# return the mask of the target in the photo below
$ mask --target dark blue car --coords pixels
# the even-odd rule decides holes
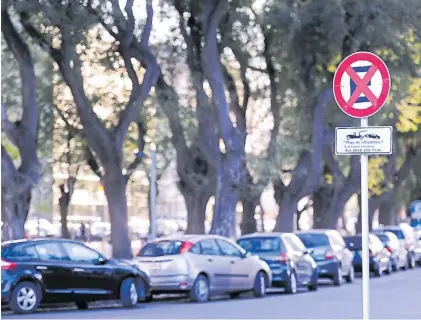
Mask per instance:
[[[241,246],[248,252],[257,255],[268,264],[272,272],[272,287],[283,287],[289,293],[295,293],[300,286],[305,286],[312,291],[317,290],[318,286],[318,274],[317,265],[314,260],[309,254],[306,248],[297,236],[290,233],[257,233],[246,235],[238,239],[237,243]]]
[[[320,278],[327,278],[332,280],[334,284],[338,286],[342,285],[344,279],[350,283],[354,281],[354,270],[352,262],[353,258],[353,254],[347,249],[344,241],[339,232],[335,230],[328,229],[326,230],[317,230],[299,231],[296,234],[307,248],[317,264]]]
[[[392,271],[392,262],[390,254],[384,245],[378,237],[373,234],[369,234],[369,256],[370,272],[374,272],[375,276],[380,277],[383,273],[390,274]],[[347,245],[348,249],[354,253],[353,264],[357,272],[362,270],[362,234],[356,234],[358,235],[343,237]]]

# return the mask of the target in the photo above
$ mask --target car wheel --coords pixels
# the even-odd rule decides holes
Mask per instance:
[[[386,274],[390,275],[391,273],[392,275],[393,269],[393,265],[391,260],[390,259],[386,270]]]
[[[135,280],[132,278],[126,278],[128,279],[124,279],[121,285],[120,290],[120,299],[123,306],[123,307],[128,308],[133,308],[137,305],[138,301],[138,293]]]
[[[352,265],[349,269],[349,271],[346,277],[345,278],[346,282],[349,283],[353,283],[355,279],[355,271],[353,266]]]
[[[229,294],[230,296],[230,298],[238,298],[240,296],[240,292],[233,292]]]
[[[259,271],[256,276],[254,283],[253,292],[255,297],[261,297],[265,296],[266,292],[266,285],[265,274],[261,271]]]
[[[290,275],[290,277],[289,281],[288,281],[285,289],[287,293],[291,294],[295,294],[297,291],[297,280],[296,275],[294,271],[292,271]]]
[[[338,265],[337,269],[334,275],[333,276],[333,282],[335,286],[341,286],[343,283],[343,276],[342,269],[340,265]]]
[[[398,264],[397,260],[395,260],[392,265],[392,270],[393,272],[397,272],[399,268],[398,269]]]
[[[415,267],[415,260],[412,254],[410,254],[408,259],[409,261],[408,260],[408,265],[409,269],[414,269]]]
[[[210,290],[209,281],[208,279],[205,275],[201,274],[196,278],[191,291],[191,299],[195,302],[201,303],[206,302],[210,299]]]
[[[13,290],[9,304],[11,310],[16,313],[22,314],[26,314],[31,313],[37,308],[39,304],[42,299],[42,293],[40,289],[36,284],[32,282],[25,281],[19,283]]]
[[[84,301],[75,301],[75,302],[77,309],[82,310],[87,310],[88,308],[88,303]]]
[[[381,277],[382,276],[382,272],[379,265],[377,264],[375,267],[374,271],[374,275],[377,277]]]

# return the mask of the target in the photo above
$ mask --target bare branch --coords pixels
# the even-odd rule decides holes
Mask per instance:
[[[136,122],[138,134],[137,146],[138,150],[138,152],[140,153],[135,155],[135,159],[128,165],[125,176],[126,178],[126,183],[130,178],[131,176],[135,171],[142,161],[142,157],[139,155],[140,154],[144,151],[145,142],[144,138],[146,133],[146,129],[141,120],[140,120]]]

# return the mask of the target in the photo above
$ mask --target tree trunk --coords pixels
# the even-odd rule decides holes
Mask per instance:
[[[380,205],[379,212],[379,223],[383,225],[395,225],[397,221],[396,204],[394,200],[393,198],[393,200],[385,202],[384,202]]]
[[[21,239],[25,238],[25,230],[24,225],[29,212],[29,209],[31,197],[31,188],[29,188],[20,194],[16,195],[7,196],[7,192],[4,191],[5,188],[2,188],[2,202],[1,200],[2,217],[4,224],[2,232],[2,241]]]
[[[129,259],[132,257],[131,242],[129,238],[128,221],[128,216],[126,196],[126,180],[122,172],[121,168],[114,168],[114,170],[107,170],[106,167],[102,180],[105,195],[107,199],[111,225],[111,234],[112,252],[114,258]]]
[[[212,234],[216,234],[228,237],[234,236],[233,234],[236,212],[236,207],[239,197],[239,192],[238,190],[229,179],[224,179],[219,175],[217,182],[215,197],[215,202],[213,218],[210,233]]]
[[[278,215],[276,219],[276,223],[274,231],[277,232],[294,232],[294,219],[292,218],[297,210],[297,204],[298,200],[293,196],[287,192],[283,191],[284,192],[277,192],[276,201],[279,207],[279,211]]]
[[[327,229],[336,228],[336,225],[333,227],[332,218],[330,215],[330,208],[332,204],[333,191],[331,187],[327,186],[323,186],[325,187],[321,187],[313,193],[313,209],[314,213],[313,218],[313,229]]]
[[[188,213],[188,223],[186,233],[189,234],[205,234],[206,207],[212,192],[208,192],[201,190],[194,190],[186,186],[186,187],[180,189],[184,197]]]
[[[61,237],[71,239],[70,234],[67,223],[68,212],[69,208],[70,201],[68,193],[62,194],[59,200],[60,217],[61,225]]]
[[[255,217],[256,209],[259,204],[259,199],[257,198],[258,199],[251,197],[250,198],[242,197],[241,201],[243,209],[242,217],[242,221],[240,225],[241,231],[243,235],[253,233],[257,231],[257,226]]]

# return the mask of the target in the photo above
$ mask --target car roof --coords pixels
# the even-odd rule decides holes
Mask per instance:
[[[256,232],[250,234],[242,235],[239,239],[253,238],[264,237],[271,237],[275,238],[280,237],[285,234],[288,234],[284,232],[273,232],[269,233],[261,232]]]
[[[337,230],[329,229],[309,229],[311,230],[299,231],[295,232],[296,235],[303,234],[326,234]]]
[[[80,244],[84,244],[79,241],[71,240],[73,239],[61,238],[35,238],[33,239],[21,239],[15,240],[5,241],[1,243],[2,247],[5,246],[23,244],[23,243],[28,244],[32,244],[44,242],[70,242]]]
[[[152,243],[162,241],[185,241],[196,242],[207,239],[214,239],[231,240],[229,238],[217,235],[205,234],[188,234],[186,235],[181,234],[177,235],[173,235],[157,238],[147,242]]]

